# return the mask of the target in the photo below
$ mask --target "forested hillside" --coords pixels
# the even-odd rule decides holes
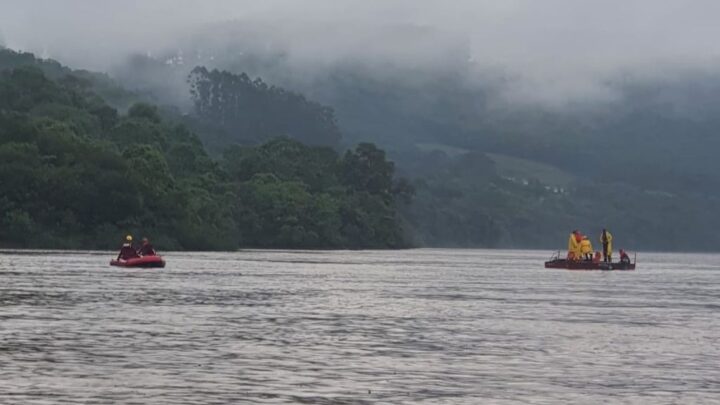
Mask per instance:
[[[151,236],[162,249],[234,249],[241,247],[365,248],[393,248],[407,245],[396,211],[396,198],[407,199],[411,191],[397,186],[393,164],[386,160],[384,152],[367,143],[340,155],[331,148],[306,146],[290,139],[278,139],[261,145],[229,148],[218,161],[208,156],[199,138],[185,126],[163,118],[155,106],[136,102],[124,114],[109,105],[103,95],[115,88],[116,101],[136,98],[101,75],[73,71],[51,61],[39,61],[30,55],[4,50],[1,55],[0,95],[0,247],[113,248],[126,233]],[[282,102],[272,98],[266,102],[271,109]],[[277,88],[274,94],[286,94]]]
[[[0,55],[6,82],[30,65],[71,101],[47,102],[42,95],[11,109],[37,131],[40,120],[72,124],[71,135],[124,163],[118,174],[138,176],[129,166],[136,155],[125,151],[129,147],[153,147],[145,152],[161,156],[158,165],[168,167],[169,190],[187,190],[180,206],[203,214],[166,214],[159,197],[143,196],[127,217],[103,218],[76,228],[91,244],[108,238],[90,237],[103,228],[106,235],[126,228],[147,229],[158,235],[168,235],[167,245],[189,248],[226,248],[236,246],[289,247],[386,247],[409,246],[518,247],[562,248],[568,232],[576,227],[592,235],[605,226],[615,231],[619,247],[666,250],[716,250],[720,243],[720,216],[712,215],[720,199],[720,165],[712,154],[719,148],[716,77],[688,78],[665,83],[624,81],[609,84],[620,96],[614,101],[553,109],[531,104],[512,105],[497,98],[503,83],[469,84],[463,73],[396,72],[380,77],[345,63],[311,80],[293,80],[280,55],[261,57],[244,54],[241,59],[199,58],[213,63],[206,67],[196,67],[145,57],[132,58],[132,75],[118,76],[132,88],[129,92],[104,75],[68,69],[52,61],[40,61],[29,55],[6,51]],[[356,188],[357,177],[344,175],[351,162],[365,161],[387,184],[384,192]],[[6,207],[6,219],[41,230],[58,227],[60,212],[46,220],[32,212],[20,212],[21,203]],[[264,69],[292,85],[292,92],[253,75]],[[206,166],[181,169],[181,163],[198,159]],[[127,108],[133,103],[150,100],[162,103],[157,109],[148,104]],[[369,140],[388,150],[387,154],[368,145],[352,146]],[[201,204],[220,204],[208,220],[209,209]],[[53,241],[63,240],[56,231],[44,233]],[[181,159],[170,156],[178,147],[187,154]],[[375,162],[389,161],[397,162],[388,170]],[[224,64],[245,71],[213,69]],[[141,219],[137,210],[155,219]],[[4,108],[3,120],[12,110]],[[398,181],[394,172],[408,180]]]

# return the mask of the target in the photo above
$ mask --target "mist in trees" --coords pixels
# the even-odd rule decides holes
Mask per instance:
[[[252,79],[245,74],[235,74],[225,71],[209,70],[204,67],[195,67],[188,77],[195,114],[205,124],[224,134],[224,142],[250,143],[263,141],[275,137],[287,137],[312,145],[337,145],[340,139],[333,109],[308,100],[300,94],[264,83],[260,78]]]

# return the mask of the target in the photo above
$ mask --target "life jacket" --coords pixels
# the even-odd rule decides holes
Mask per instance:
[[[581,248],[581,251],[583,254],[592,253],[593,251],[591,243],[588,239],[583,239],[580,244]]]

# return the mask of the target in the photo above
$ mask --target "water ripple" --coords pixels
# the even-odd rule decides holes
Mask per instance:
[[[250,403],[365,404],[435,404],[720,403],[720,256],[652,254],[636,272],[571,272],[541,268],[547,252],[458,250],[418,250],[395,252],[244,251],[235,253],[168,254],[168,268],[141,270],[109,268],[109,252],[0,251],[0,404],[90,403],[95,404],[200,404]]]

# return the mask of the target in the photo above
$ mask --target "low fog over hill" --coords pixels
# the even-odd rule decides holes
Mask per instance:
[[[238,35],[224,35],[204,40],[204,45],[216,46],[244,41],[287,55],[293,68],[317,66],[351,59],[423,69],[433,66],[454,66],[459,60],[446,57],[448,48],[464,49],[477,68],[495,70],[515,83],[513,94],[553,101],[562,98],[586,99],[606,95],[601,83],[609,77],[624,71],[643,71],[649,76],[660,76],[689,67],[713,69],[717,66],[720,47],[715,40],[720,29],[714,21],[720,5],[710,0],[656,2],[651,0],[584,2],[557,0],[538,2],[530,0],[490,1],[425,1],[421,3],[408,0],[354,2],[273,0],[260,2],[219,0],[199,4],[190,0],[141,2],[97,2],[85,0],[24,2],[4,0],[0,24],[9,46],[47,54],[71,65],[105,71],[134,53],[161,52],[173,48],[220,23],[233,22],[248,28],[235,31]]]

